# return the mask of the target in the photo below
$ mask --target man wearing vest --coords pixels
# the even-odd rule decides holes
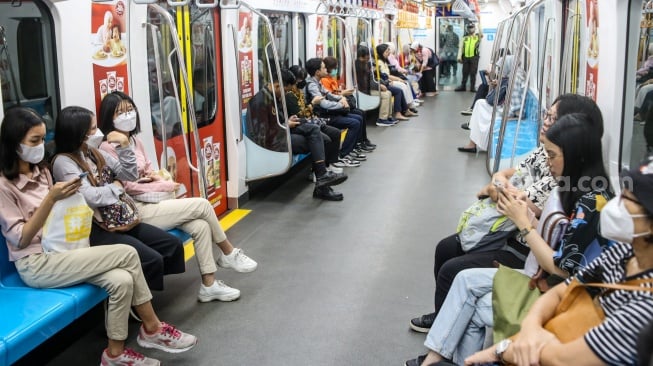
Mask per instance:
[[[478,68],[479,56],[480,36],[476,32],[475,24],[467,24],[467,32],[462,41],[462,45],[459,49],[458,56],[458,62],[463,64],[463,72],[461,85],[454,91],[465,91],[468,76],[470,80],[470,91],[475,92],[476,75]]]

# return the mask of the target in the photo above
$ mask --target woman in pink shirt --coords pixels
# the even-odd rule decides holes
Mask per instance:
[[[166,230],[178,227],[187,232],[193,237],[196,255],[202,278],[198,299],[203,302],[215,300],[226,301],[234,300],[240,296],[240,291],[215,280],[216,264],[213,255],[213,245],[217,245],[222,250],[217,262],[220,267],[233,269],[239,272],[251,272],[257,268],[257,263],[244,254],[242,250],[233,246],[227,238],[216,216],[211,204],[204,198],[165,199],[157,203],[136,202],[142,221]],[[140,130],[140,123],[137,109],[132,99],[122,92],[112,92],[101,101],[98,126],[105,136],[112,132],[117,132],[125,135],[133,146],[136,157],[139,179],[135,181],[123,181],[125,192],[136,199],[141,194],[149,192],[174,192],[179,184],[172,181],[166,181],[152,169],[152,164],[146,154],[141,140],[136,135]],[[104,140],[99,148],[116,157],[116,150],[110,142]]]
[[[0,201],[2,205],[0,212],[0,226],[9,251],[9,259],[14,262],[21,279],[29,286],[37,288],[51,288],[64,287],[86,282],[104,288],[109,294],[107,305],[106,325],[108,344],[101,357],[101,365],[159,365],[159,361],[148,358],[124,346],[128,333],[128,321],[130,306],[134,308],[143,321],[137,339],[138,344],[146,348],[154,348],[173,353],[183,352],[192,348],[197,342],[197,338],[159,320],[153,309],[150,301],[152,297],[144,277],[137,252],[134,248],[121,244],[84,248],[61,252],[44,254],[41,244],[43,226],[55,203],[76,193],[82,184],[80,178],[53,184],[49,169],[42,162],[44,155],[45,121],[32,109],[21,107],[8,109],[0,128]]]

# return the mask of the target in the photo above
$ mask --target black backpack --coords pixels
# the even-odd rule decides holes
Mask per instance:
[[[429,47],[427,47],[431,52],[431,57],[428,59],[427,64],[428,67],[433,68],[437,67],[439,65],[440,61],[437,55],[434,51],[434,50]]]

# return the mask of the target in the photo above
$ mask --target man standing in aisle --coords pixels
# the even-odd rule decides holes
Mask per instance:
[[[476,32],[475,24],[471,23],[466,26],[466,34],[463,38],[462,45],[459,49],[458,54],[458,62],[463,64],[463,72],[461,85],[454,91],[465,91],[468,76],[470,80],[470,91],[475,92],[476,74],[478,69],[479,55],[480,37]]]

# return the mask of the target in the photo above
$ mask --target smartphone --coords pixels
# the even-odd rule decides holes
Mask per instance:
[[[504,186],[502,182],[495,180],[494,179],[493,184],[497,191],[503,191]]]
[[[88,172],[83,172],[81,173],[77,176],[81,179],[85,178],[88,174]]]

